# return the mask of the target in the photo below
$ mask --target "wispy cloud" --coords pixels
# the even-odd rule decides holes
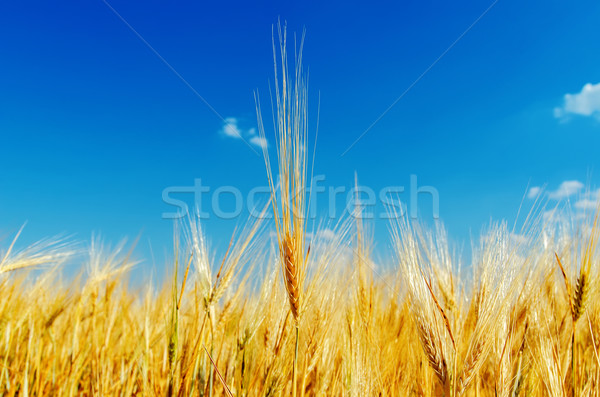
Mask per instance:
[[[600,201],[600,188],[595,191],[589,191],[584,193],[574,205],[576,209],[584,211],[592,211],[598,208]]]
[[[335,231],[329,228],[325,228],[321,230],[320,229],[319,236],[320,237],[327,240],[331,240],[335,238]]]
[[[268,143],[266,139],[262,137],[256,136],[254,136],[248,141],[252,144],[261,148],[266,148],[268,145]]]
[[[535,199],[544,192],[548,200],[559,201],[568,199],[568,206],[572,211],[570,216],[575,217],[572,219],[584,219],[592,212],[597,209],[600,203],[600,189],[594,190],[585,189],[585,184],[577,180],[569,180],[562,182],[556,190],[544,191],[541,187],[535,186],[530,189],[527,195],[529,199]],[[544,212],[544,220],[557,220],[562,216],[561,211],[557,211],[557,207]]]
[[[227,136],[240,139],[242,138],[242,133],[239,128],[238,126],[238,122],[237,118],[229,117],[225,119],[223,125],[221,129],[221,133]]]
[[[527,243],[528,241],[528,237],[524,234],[522,234],[511,232],[509,235],[511,242],[517,245],[522,245]]]
[[[573,195],[579,193],[584,188],[584,184],[582,182],[575,180],[570,180],[568,181],[563,181],[557,190],[551,191],[548,192],[548,198],[555,200],[560,200],[568,198]]]
[[[565,94],[563,106],[554,108],[554,114],[556,118],[564,119],[571,115],[589,116],[593,116],[600,119],[600,83],[596,84],[587,83],[579,93],[571,94]]]
[[[585,198],[580,200],[575,203],[575,208],[582,210],[592,210],[596,208],[598,204],[597,200],[593,200],[588,198]]]
[[[541,192],[541,187],[537,186],[535,186],[530,188],[528,193],[527,196],[529,199],[533,199],[537,197]]]
[[[264,148],[268,146],[268,141],[264,138],[256,135],[256,129],[252,128],[244,129],[240,127],[239,119],[235,117],[226,117],[224,121],[219,132],[221,134],[228,137],[238,139],[242,139],[245,137],[248,139],[249,143],[260,148]]]
[[[563,181],[556,190],[550,190],[545,192],[548,198],[552,200],[560,200],[568,198],[576,194],[581,192],[585,185],[581,182],[576,180],[569,180],[567,181]],[[538,186],[533,186],[528,190],[527,197],[530,199],[534,199],[538,197],[543,191],[542,187]]]

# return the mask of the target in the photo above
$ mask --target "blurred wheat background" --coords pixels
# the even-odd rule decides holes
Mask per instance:
[[[83,252],[65,240],[45,240],[24,249],[17,249],[18,235],[4,243],[0,258],[0,394],[7,396],[50,395],[54,396],[155,395],[184,396],[323,396],[546,396],[597,395],[600,384],[600,297],[599,293],[598,212],[582,217],[558,210],[552,219],[540,215],[541,202],[518,231],[501,222],[490,225],[473,244],[468,262],[453,245],[440,224],[431,230],[403,216],[389,224],[395,258],[385,263],[374,260],[374,243],[367,224],[363,224],[359,211],[339,222],[332,233],[323,227],[307,238],[305,185],[309,175],[306,145],[306,85],[301,67],[301,50],[294,56],[295,73],[288,73],[285,30],[273,44],[276,56],[275,129],[277,140],[277,170],[272,174],[267,148],[264,152],[272,196],[264,211],[272,211],[276,221],[249,220],[230,240],[226,253],[220,258],[211,249],[200,223],[192,218],[178,225],[169,276],[155,287],[151,279],[141,289],[128,286],[128,271],[137,264],[126,245],[108,249],[97,239]],[[75,259],[83,263],[81,277],[65,279],[61,265]],[[259,130],[265,134],[259,106]]]
[[[191,225],[180,237],[171,279],[157,288],[130,289],[127,282],[127,272],[134,264],[123,247],[108,251],[96,242],[89,249],[85,275],[68,282],[62,281],[60,266],[72,253],[68,244],[48,240],[19,252],[9,247],[2,253],[0,320],[0,390],[3,395],[245,395],[254,396],[291,394],[295,346],[295,328],[299,325],[296,395],[425,395],[535,396],[596,395],[600,373],[599,347],[600,313],[598,290],[598,226],[593,217],[575,222],[570,218],[552,228],[541,226],[517,239],[504,224],[492,225],[475,248],[472,267],[461,273],[443,228],[431,232],[402,220],[393,229],[397,262],[384,266],[371,261],[371,243],[360,222],[347,222],[332,238],[317,238],[310,250],[298,324],[290,305],[276,250],[271,247],[260,224],[255,223],[233,239],[226,257],[216,259],[208,249],[199,224]],[[27,269],[44,265],[34,278]]]

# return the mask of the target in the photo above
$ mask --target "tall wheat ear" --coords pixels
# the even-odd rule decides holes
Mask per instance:
[[[272,38],[274,65],[275,107],[273,114],[278,159],[279,177],[278,187],[272,175],[267,145],[263,145],[263,152],[271,194],[272,208],[275,220],[280,259],[285,287],[291,312],[294,320],[296,333],[296,342],[292,375],[292,396],[296,395],[296,374],[299,331],[302,308],[303,288],[308,253],[305,249],[306,187],[306,170],[307,156],[306,151],[307,113],[307,86],[302,67],[302,54],[304,35],[300,41],[298,52],[294,54],[295,74],[293,80],[290,76],[288,68],[287,41],[286,26],[277,23],[278,49],[277,51],[274,32]],[[255,93],[258,128],[263,141],[267,143],[258,94]]]
[[[576,328],[578,321],[586,311],[586,307],[594,279],[592,276],[592,263],[596,259],[595,255],[600,235],[600,225],[598,224],[600,213],[600,201],[599,201],[589,235],[582,248],[581,261],[574,289],[569,279],[569,277],[557,252],[555,257],[566,287],[567,300],[570,308],[572,324],[571,335],[571,385],[573,394],[576,394],[580,388],[577,382],[576,370],[578,355],[575,336]]]

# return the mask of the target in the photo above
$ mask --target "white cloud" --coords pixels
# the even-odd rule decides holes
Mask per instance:
[[[554,110],[554,114],[556,118],[563,118],[571,114],[585,116],[595,116],[600,118],[600,83],[596,84],[587,83],[579,93],[571,94],[565,94],[564,99],[564,104],[560,107],[556,107]]]
[[[598,201],[585,198],[587,199],[582,199],[578,201],[574,204],[575,208],[579,209],[580,210],[592,210],[598,207]]]
[[[551,200],[561,200],[566,199],[574,195],[578,195],[574,205],[578,209],[585,209],[590,208],[591,202],[596,203],[600,198],[600,189],[593,191],[583,191],[585,185],[581,182],[577,180],[568,180],[562,182],[556,190],[551,191],[547,191],[547,198]],[[534,199],[541,195],[543,191],[542,187],[534,186],[528,190],[527,197],[530,199]]]
[[[594,210],[597,209],[600,203],[600,189],[594,191],[588,192],[580,199],[574,204],[575,208],[584,211]]]
[[[543,213],[543,219],[545,223],[553,222],[557,222],[561,220],[560,212],[555,208],[550,210],[545,210]]]
[[[550,225],[568,225],[574,221],[578,222],[582,221],[589,225],[590,220],[593,220],[593,215],[599,207],[600,201],[600,189],[590,191],[590,190],[583,191],[583,183],[576,181],[565,181],[560,185],[559,189],[553,192],[554,199],[558,200],[560,195],[562,199],[574,195],[577,197],[570,202],[562,203],[564,204],[543,212],[543,218],[544,222]],[[545,235],[544,240],[544,246],[548,247],[548,239]]]
[[[265,138],[257,136],[256,128],[253,127],[248,129],[244,129],[240,127],[238,118],[234,117],[228,117],[224,119],[223,124],[219,132],[225,136],[237,139],[241,139],[245,140],[248,139],[249,143],[264,149],[268,146],[268,142]]]
[[[318,233],[320,237],[326,240],[332,240],[334,239],[336,234],[335,233],[332,229],[328,228],[325,228],[321,230]]]
[[[325,229],[320,229],[314,232],[309,232],[305,233],[305,238],[310,241],[319,240],[325,241],[326,240],[331,240],[335,237],[335,233],[332,229],[328,228],[323,228]]]
[[[238,126],[238,120],[233,117],[229,117],[224,120],[224,122],[221,131],[224,135],[235,138],[239,139],[242,138],[242,134]]]
[[[268,143],[266,139],[262,137],[256,136],[254,136],[248,141],[252,144],[257,146],[261,148],[266,148],[268,145]]]
[[[567,181],[562,182],[558,189],[554,191],[549,191],[548,196],[550,199],[559,200],[567,198],[571,196],[580,192],[584,188],[584,184],[582,182],[575,180]]]
[[[530,188],[527,196],[529,199],[533,199],[537,197],[540,193],[541,192],[541,188],[537,186],[535,186]]]
[[[526,244],[528,241],[528,239],[526,235],[517,233],[510,233],[510,239],[513,244],[520,245]]]

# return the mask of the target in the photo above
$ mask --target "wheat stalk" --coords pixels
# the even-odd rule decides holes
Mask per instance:
[[[591,286],[591,275],[592,263],[600,234],[600,227],[598,223],[600,212],[600,202],[599,204],[591,228],[590,234],[585,245],[581,263],[574,290],[572,287],[564,267],[557,253],[555,253],[555,257],[562,274],[566,289],[568,302],[571,310],[572,327],[571,334],[571,369],[572,391],[574,396],[577,392],[577,382],[575,369],[576,363],[576,354],[575,337],[576,325],[581,316],[585,313],[588,296]]]
[[[296,395],[296,374],[303,293],[303,284],[308,253],[305,249],[305,207],[306,169],[307,89],[302,70],[302,57],[303,37],[295,60],[295,78],[291,80],[288,69],[287,40],[286,27],[278,23],[279,51],[276,50],[274,33],[272,42],[273,46],[275,77],[275,99],[276,105],[274,121],[276,133],[279,174],[279,191],[272,175],[267,145],[262,146],[271,194],[272,207],[274,215],[283,277],[291,312],[295,323],[295,348],[292,379],[292,395]],[[266,141],[265,132],[261,114],[259,96],[255,94],[259,132],[264,141]],[[277,53],[280,57],[280,62],[277,61]]]

